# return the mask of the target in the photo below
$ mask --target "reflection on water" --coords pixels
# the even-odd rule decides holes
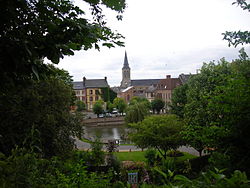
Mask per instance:
[[[124,125],[116,125],[118,126],[113,125],[111,126],[85,126],[84,129],[84,137],[88,139],[94,140],[97,135],[100,136],[101,136],[101,140],[105,141],[113,139],[117,139],[122,140],[126,134],[127,130]]]

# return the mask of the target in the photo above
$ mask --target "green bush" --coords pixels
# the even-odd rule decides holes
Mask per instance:
[[[147,151],[146,149],[145,155],[144,155],[146,159],[147,164],[150,166],[154,166],[155,162],[156,164],[157,158],[156,157],[157,151],[153,149],[148,149]]]
[[[167,154],[167,156],[172,157],[178,157],[183,156],[185,155],[181,152],[177,150],[170,150]]]

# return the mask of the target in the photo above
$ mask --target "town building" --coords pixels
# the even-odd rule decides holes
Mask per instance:
[[[122,73],[122,77],[121,86],[119,86],[123,89],[125,89],[130,86],[131,86],[130,70],[130,68],[128,63],[127,54],[125,50],[124,65],[123,63]]]
[[[157,83],[162,79],[141,79],[131,80],[130,73],[131,70],[129,66],[127,55],[126,51],[125,53],[124,61],[123,65],[122,70],[122,80],[119,89],[117,87],[113,89],[114,91],[115,89],[118,94],[118,96],[124,99],[125,101],[129,102],[130,99],[134,96],[142,97],[146,98],[146,92],[148,88],[152,86],[156,87]]]
[[[103,88],[109,88],[108,82],[107,81],[107,77],[104,77],[104,79],[86,79],[86,77],[83,77],[83,81],[81,81],[73,82],[73,88],[75,92],[77,99],[82,101],[85,103],[86,107],[87,110],[90,111],[93,109],[93,105],[99,100],[102,99],[102,92]]]
[[[178,78],[171,78],[171,75],[167,75],[165,79],[162,79],[159,81],[155,90],[155,97],[157,98],[161,98],[165,103],[165,110],[169,110],[169,105],[171,102],[172,94],[174,89],[179,86],[181,85],[181,80]]]

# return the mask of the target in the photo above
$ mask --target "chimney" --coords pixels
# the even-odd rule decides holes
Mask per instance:
[[[106,76],[104,77],[105,81],[107,81],[107,77]]]
[[[87,77],[83,77],[83,86],[85,86],[86,78]]]
[[[169,79],[171,78],[171,75],[166,75],[166,78]]]

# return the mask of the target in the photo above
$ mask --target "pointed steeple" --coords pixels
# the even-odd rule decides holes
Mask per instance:
[[[128,62],[127,54],[125,50],[124,65],[123,63],[122,74],[121,88],[126,88],[130,86],[131,86],[130,72],[130,68]]]
[[[127,54],[125,50],[125,55],[124,60],[123,69],[126,68],[130,68],[128,63]]]

